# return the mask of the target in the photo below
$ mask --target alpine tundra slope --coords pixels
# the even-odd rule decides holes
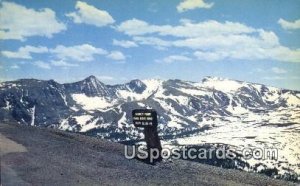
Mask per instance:
[[[107,85],[101,82],[93,75],[79,82],[62,84],[56,82],[52,80],[46,81],[31,79],[24,79],[0,83],[0,121],[5,122],[13,121],[25,125],[39,126],[77,132],[118,142],[139,140],[143,138],[142,131],[133,126],[130,116],[133,109],[142,108],[151,108],[156,110],[159,116],[158,121],[159,133],[165,146],[189,145],[218,144],[223,144],[239,153],[242,148],[269,148],[278,149],[278,159],[247,159],[240,157],[238,161],[246,162],[241,166],[235,161],[235,168],[248,171],[263,172],[267,170],[272,170],[271,176],[295,180],[299,180],[300,170],[300,92],[253,83],[239,81],[214,77],[206,77],[200,82],[194,82],[178,80],[160,80],[156,79],[140,80],[133,80],[126,84],[112,85]]]
[[[209,186],[230,185],[234,186],[241,185],[270,185],[274,186],[289,185],[295,185],[294,183],[275,179],[262,175],[234,170],[230,170],[182,160],[166,161],[158,163],[153,166],[134,159],[130,160],[126,159],[124,155],[124,145],[79,134],[65,132],[54,129],[39,128],[35,127],[12,124],[1,123],[0,128],[0,134],[1,176],[0,183],[4,185],[22,186],[33,185],[47,185],[51,186],[56,185],[163,185],[167,184],[174,185],[200,185]]]

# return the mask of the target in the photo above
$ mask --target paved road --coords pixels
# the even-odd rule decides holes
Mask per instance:
[[[229,170],[187,161],[178,160],[171,162],[163,162],[154,166],[135,160],[127,160],[124,156],[124,146],[120,144],[81,135],[48,129],[15,125],[0,124],[0,131],[1,179],[3,186],[16,185],[121,185],[160,185],[164,184],[183,185],[294,185],[291,183],[272,179],[265,176],[252,173],[247,173],[235,170]]]

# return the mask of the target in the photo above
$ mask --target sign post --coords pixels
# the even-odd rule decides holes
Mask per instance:
[[[148,155],[154,155],[154,157],[158,157],[154,160],[156,161],[160,161],[161,159],[161,152],[162,148],[160,140],[158,135],[157,128],[158,123],[157,118],[157,114],[155,110],[151,109],[136,109],[132,111],[132,115],[133,123],[136,127],[140,127],[144,128],[144,132],[145,140],[147,145]],[[151,154],[151,152],[155,152],[160,154]]]

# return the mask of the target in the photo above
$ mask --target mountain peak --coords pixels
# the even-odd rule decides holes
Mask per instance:
[[[89,76],[83,80],[84,85],[85,84],[88,84],[96,88],[97,87],[100,85],[100,86],[104,86],[104,82],[103,84],[100,80],[98,80],[96,76],[92,75],[90,76]]]
[[[225,78],[219,77],[211,76],[207,76],[203,78],[202,81],[203,83],[209,81],[219,81],[230,80]]]
[[[133,79],[135,80],[131,80],[128,84],[136,85],[139,86],[140,86],[144,83],[142,81],[138,79]]]
[[[106,85],[97,79],[95,76],[92,75],[78,82],[65,84],[65,87],[74,93],[83,93],[88,96],[106,96],[110,95],[110,93]]]
[[[139,79],[135,79],[131,81],[127,84],[129,88],[130,89],[134,91],[134,92],[141,93],[146,89],[146,85],[140,80]]]
[[[97,81],[98,81],[98,79],[93,75],[91,75],[89,76],[83,80],[94,81],[92,80]]]

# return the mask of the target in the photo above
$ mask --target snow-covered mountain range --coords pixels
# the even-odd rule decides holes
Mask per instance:
[[[254,159],[246,160],[242,158],[249,165],[240,169],[256,171],[272,168],[278,169],[278,175],[300,175],[300,91],[287,90],[258,84],[207,76],[200,82],[193,82],[177,80],[160,80],[156,79],[142,80],[133,80],[126,84],[114,85],[107,85],[101,82],[94,75],[83,80],[75,83],[61,84],[52,80],[46,81],[31,79],[23,79],[15,81],[1,82],[0,87],[0,121],[16,121],[21,124],[37,126],[51,127],[96,136],[114,141],[138,140],[144,138],[141,130],[134,127],[131,121],[131,110],[138,108],[154,108],[159,114],[159,134],[163,140],[163,144],[167,146],[178,145],[196,145],[208,143],[213,144],[225,144],[237,150],[247,147],[254,148],[278,148],[278,160],[258,160]]]

